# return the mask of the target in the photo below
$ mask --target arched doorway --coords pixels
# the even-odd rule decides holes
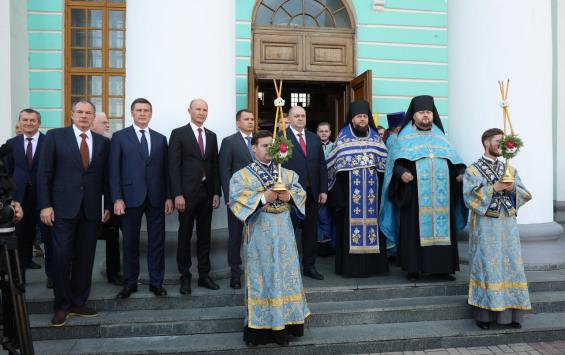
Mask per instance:
[[[255,121],[263,128],[271,128],[274,121],[275,110],[272,104],[275,97],[273,79],[284,79],[283,95],[286,102],[285,113],[294,104],[299,104],[305,107],[308,113],[308,129],[315,131],[318,122],[329,121],[335,133],[342,124],[349,102],[358,99],[365,99],[371,103],[372,87],[372,76],[369,71],[355,77],[355,36],[356,22],[352,6],[348,0],[260,0],[255,3],[252,18],[252,41],[251,66],[248,72],[248,101],[249,107],[259,119]]]

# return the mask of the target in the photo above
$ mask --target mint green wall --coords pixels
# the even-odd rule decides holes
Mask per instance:
[[[42,115],[42,128],[62,127],[63,121],[63,23],[64,0],[27,0],[28,12],[27,17],[28,21],[29,67],[29,88],[30,92],[29,106],[39,110]]]
[[[406,110],[411,98],[416,95],[429,94],[436,98],[436,105],[446,128],[448,107],[447,97],[448,87],[447,50],[447,2],[443,0],[384,0],[384,11],[374,11],[372,8],[373,0],[351,0],[356,15],[357,27],[357,74],[371,68],[373,75],[373,110],[379,114],[379,123],[386,127],[386,113]],[[255,0],[236,0],[236,6],[236,79],[237,109],[247,107],[247,68],[250,64],[251,46],[251,17]]]

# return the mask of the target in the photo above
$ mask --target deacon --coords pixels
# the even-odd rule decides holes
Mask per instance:
[[[453,281],[455,272],[459,270],[459,262],[456,238],[456,232],[465,227],[468,211],[464,205],[462,193],[462,183],[465,166],[446,137],[433,98],[429,96],[417,96],[412,99],[396,141],[391,147],[387,162],[380,215],[381,229],[392,243],[396,244],[401,268],[406,272],[409,281],[417,281],[421,273],[436,275],[446,280]]]
[[[495,321],[499,324],[508,324],[515,328],[520,328],[524,310],[531,310],[527,283],[521,253],[520,241],[516,217],[518,208],[530,200],[532,196],[523,185],[515,169],[509,166],[511,173],[515,178],[515,182],[500,182],[507,166],[497,158],[501,156],[500,142],[505,132],[497,128],[491,128],[483,133],[481,137],[485,152],[481,158],[467,168],[464,176],[463,189],[465,202],[471,211],[470,216],[469,241],[470,247],[470,274],[468,303],[472,306],[475,320],[478,326],[483,329],[489,329],[489,323]]]
[[[365,277],[388,272],[388,265],[386,255],[386,239],[379,231],[378,217],[380,188],[384,172],[387,155],[387,149],[378,133],[373,121],[368,101],[355,101],[350,104],[346,124],[339,134],[334,147],[328,158],[328,171],[330,191],[330,202],[335,211],[336,239],[336,250],[335,267],[336,273],[348,277]]]
[[[299,183],[297,174],[290,170],[282,168],[282,181],[288,190],[274,192],[272,188],[277,180],[279,171],[268,152],[273,137],[270,132],[263,130],[253,134],[252,146],[256,160],[234,174],[230,181],[230,193],[229,206],[235,216],[244,223],[244,242],[243,246],[245,279],[246,315],[244,333],[244,341],[250,346],[275,342],[280,345],[288,345],[289,335],[298,337],[303,335],[304,322],[310,313],[306,303],[300,271],[300,266],[291,215],[293,212],[299,217],[304,216],[306,193]]]

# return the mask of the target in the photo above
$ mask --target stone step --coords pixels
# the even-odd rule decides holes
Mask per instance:
[[[515,329],[503,326],[494,326],[489,330],[481,330],[469,319],[377,324],[345,325],[326,327],[308,326],[305,330],[305,337],[293,339],[288,347],[264,346],[249,348],[243,343],[241,332],[167,336],[118,338],[98,338],[34,341],[35,353],[52,355],[59,354],[91,355],[98,354],[201,354],[205,353],[256,354],[315,354],[366,353],[420,350],[438,348],[468,347],[528,342],[553,341],[565,339],[565,313],[539,313],[526,315],[522,329]]]
[[[145,310],[102,312],[96,317],[89,318],[71,317],[65,327],[53,327],[49,325],[51,315],[45,314],[31,315],[30,320],[32,328],[33,339],[37,340],[83,338],[106,338],[197,334],[214,333],[239,332],[244,322],[244,306],[232,306],[230,307],[185,308],[162,310]],[[466,304],[467,296],[463,295],[454,296],[442,296],[335,302],[318,302],[309,304],[313,315],[308,320],[309,327],[327,327],[355,325],[447,320],[471,319],[471,308]],[[533,313],[546,313],[565,312],[565,292],[532,292]]]
[[[156,297],[147,290],[147,286],[140,286],[139,291],[126,300],[117,300],[113,299],[121,288],[115,286],[105,285],[98,286],[97,293],[90,298],[88,305],[94,308],[99,312],[145,310],[159,310],[238,306],[243,305],[243,290],[231,290],[227,285],[228,280],[223,280],[219,283],[222,287],[218,292],[197,287],[193,280],[193,293],[189,296],[182,296],[178,291],[178,286],[166,286],[168,293],[168,297]],[[306,287],[307,300],[310,304],[320,302],[335,302],[373,300],[388,300],[398,298],[406,298],[461,295],[466,295],[468,291],[468,285],[467,281],[443,282],[426,280],[429,282],[388,284],[357,284],[344,286],[314,287]],[[543,272],[539,272],[543,277],[532,277],[529,286],[530,292],[559,291],[565,291],[565,275]],[[53,306],[51,292],[44,289],[39,292],[35,289],[32,295],[26,294],[29,314],[52,314]]]

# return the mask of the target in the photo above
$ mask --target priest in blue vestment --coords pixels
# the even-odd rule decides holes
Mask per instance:
[[[518,208],[530,200],[531,196],[522,183],[515,169],[510,167],[511,173],[515,178],[515,182],[500,182],[501,177],[505,175],[505,163],[497,159],[501,156],[500,142],[505,132],[496,127],[483,132],[482,141],[485,151],[484,155],[466,169],[463,186],[465,203],[470,209],[469,241],[470,249],[470,273],[468,302],[473,308],[474,319],[480,328],[488,330],[490,321],[508,325],[520,329],[524,310],[531,310],[531,306],[521,251],[520,240],[516,216]]]
[[[279,170],[268,154],[268,149],[272,142],[272,134],[267,131],[258,131],[253,135],[252,146],[256,160],[234,174],[230,181],[229,206],[234,215],[244,223],[243,248],[245,283],[245,301],[246,309],[244,331],[244,341],[250,346],[274,342],[280,345],[288,345],[289,335],[298,337],[303,335],[304,321],[310,314],[306,301],[301,277],[300,266],[291,215],[294,212],[298,218],[304,217],[306,193],[298,182],[298,176],[291,170],[281,168],[281,179],[287,190],[283,191],[273,191],[273,186],[277,181]]]
[[[334,217],[336,232],[336,246],[335,269],[336,273],[348,277],[367,277],[388,272],[385,238],[379,230],[378,216],[381,185],[387,157],[387,149],[377,132],[368,101],[355,101],[350,104],[345,125],[340,131],[333,148],[327,159],[329,188],[329,204],[334,210]]]
[[[406,273],[409,281],[414,282],[418,280],[421,274],[433,275],[449,281],[456,280],[454,275],[459,269],[459,259],[457,247],[456,233],[464,228],[469,213],[463,201],[462,190],[463,175],[466,167],[445,135],[441,121],[435,105],[433,97],[425,95],[413,98],[406,113],[404,122],[394,144],[390,147],[384,180],[380,214],[381,229],[388,239],[390,246],[397,248],[399,264]]]

